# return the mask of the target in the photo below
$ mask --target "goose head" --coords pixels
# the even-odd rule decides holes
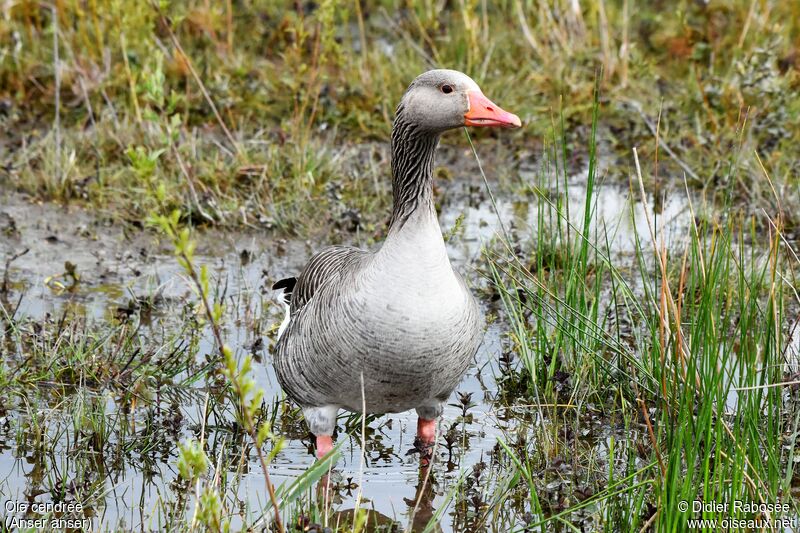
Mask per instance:
[[[422,130],[437,134],[448,130],[466,126],[516,128],[522,126],[519,117],[502,109],[485,96],[475,81],[465,74],[454,70],[438,69],[423,73],[412,82],[404,95],[398,108],[398,117]]]

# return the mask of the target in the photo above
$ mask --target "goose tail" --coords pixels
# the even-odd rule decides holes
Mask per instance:
[[[272,290],[282,290],[281,301],[285,308],[285,316],[278,330],[277,338],[280,339],[283,334],[290,323],[291,313],[290,305],[292,292],[297,282],[297,278],[292,277],[280,280],[272,286]]]

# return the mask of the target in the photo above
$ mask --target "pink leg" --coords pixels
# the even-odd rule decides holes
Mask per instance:
[[[417,436],[422,443],[427,444],[432,444],[435,442],[436,420],[434,419],[429,420],[420,417],[418,420],[417,429]]]
[[[320,502],[324,502],[325,509],[330,509],[331,490],[332,486],[329,478],[330,470],[320,478],[317,484],[317,492]],[[333,449],[333,441],[331,435],[316,435],[316,455],[318,462],[326,455]]]
[[[431,463],[433,448],[435,444],[436,430],[436,419],[426,419],[419,417],[417,427],[417,435],[415,441],[415,448],[420,452],[420,466],[427,469]]]
[[[316,438],[316,454],[318,459],[320,459],[333,449],[333,443],[331,435],[317,435]]]

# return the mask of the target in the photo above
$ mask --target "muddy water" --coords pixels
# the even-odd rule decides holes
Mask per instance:
[[[66,307],[98,321],[106,320],[133,297],[160,295],[167,311],[149,327],[162,328],[169,324],[170,302],[178,304],[193,296],[173,256],[149,234],[126,235],[121,229],[76,209],[31,204],[13,195],[0,204],[0,263],[26,249],[30,250],[10,264],[13,298],[6,306],[16,310],[16,316],[40,319],[48,314],[58,316]],[[265,332],[283,316],[268,287],[283,276],[294,275],[318,246],[298,241],[271,241],[258,234],[200,234],[197,262],[209,265],[217,288],[227,296],[226,340],[241,357],[258,340],[254,322]],[[416,420],[413,412],[384,416],[371,423],[362,470],[360,435],[338,434],[344,445],[337,469],[344,480],[352,477],[353,487],[340,491],[339,510],[352,509],[360,492],[363,507],[371,508],[405,526],[417,495],[418,459],[405,453],[412,447]],[[495,402],[503,337],[503,322],[496,321],[486,330],[485,341],[457,392],[472,395],[471,420],[464,426],[468,440],[456,445],[452,463],[448,463],[448,453],[443,449],[433,471],[437,482],[429,509],[439,509],[459,472],[487,459],[498,438],[514,428],[515,420],[499,415],[503,407]],[[151,527],[162,494],[166,494],[176,474],[174,455],[160,458],[147,476],[131,467],[121,476],[106,480],[105,506],[96,510],[95,526]],[[484,199],[444,207],[440,219],[445,233],[459,223],[461,227],[447,244],[453,264],[477,287],[486,284],[473,270],[482,246],[495,237],[500,224],[489,202]],[[636,238],[649,241],[644,205],[630,198],[628,188],[605,184],[595,190],[596,219],[591,229],[607,231],[611,252],[623,255],[632,251]],[[33,455],[19,455],[9,447],[0,447],[0,491],[6,499],[24,500],[37,466]],[[272,464],[271,476],[276,484],[290,483],[315,460],[302,430],[288,433],[287,445]],[[534,238],[537,211],[534,199],[498,198],[499,217],[520,236]],[[662,206],[661,215],[668,241],[685,237],[689,214],[686,203],[676,194]],[[267,500],[260,471],[254,462],[239,487],[238,497],[252,508],[266,508]],[[262,351],[263,365],[256,365],[257,383],[265,389],[267,405],[282,396],[269,363],[269,340]],[[569,180],[568,189],[573,224],[580,226],[586,192],[582,176]],[[204,392],[199,389],[180,406],[187,421],[200,423]],[[447,405],[440,430],[445,431],[463,412],[459,405]],[[214,351],[209,334],[203,333],[199,355]],[[440,524],[443,531],[453,530],[453,519],[448,509]],[[114,413],[113,399],[107,398],[107,413]],[[81,280],[70,290],[75,280],[68,274],[75,271]],[[449,403],[459,404],[455,394]]]

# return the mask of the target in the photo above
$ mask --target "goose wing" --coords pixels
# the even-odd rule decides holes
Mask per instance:
[[[313,255],[297,278],[288,278],[280,280],[273,285],[274,290],[284,289],[284,299],[289,306],[289,314],[293,315],[307,304],[321,287],[333,279],[337,278],[342,270],[368,253],[360,249],[348,246],[330,246]]]

